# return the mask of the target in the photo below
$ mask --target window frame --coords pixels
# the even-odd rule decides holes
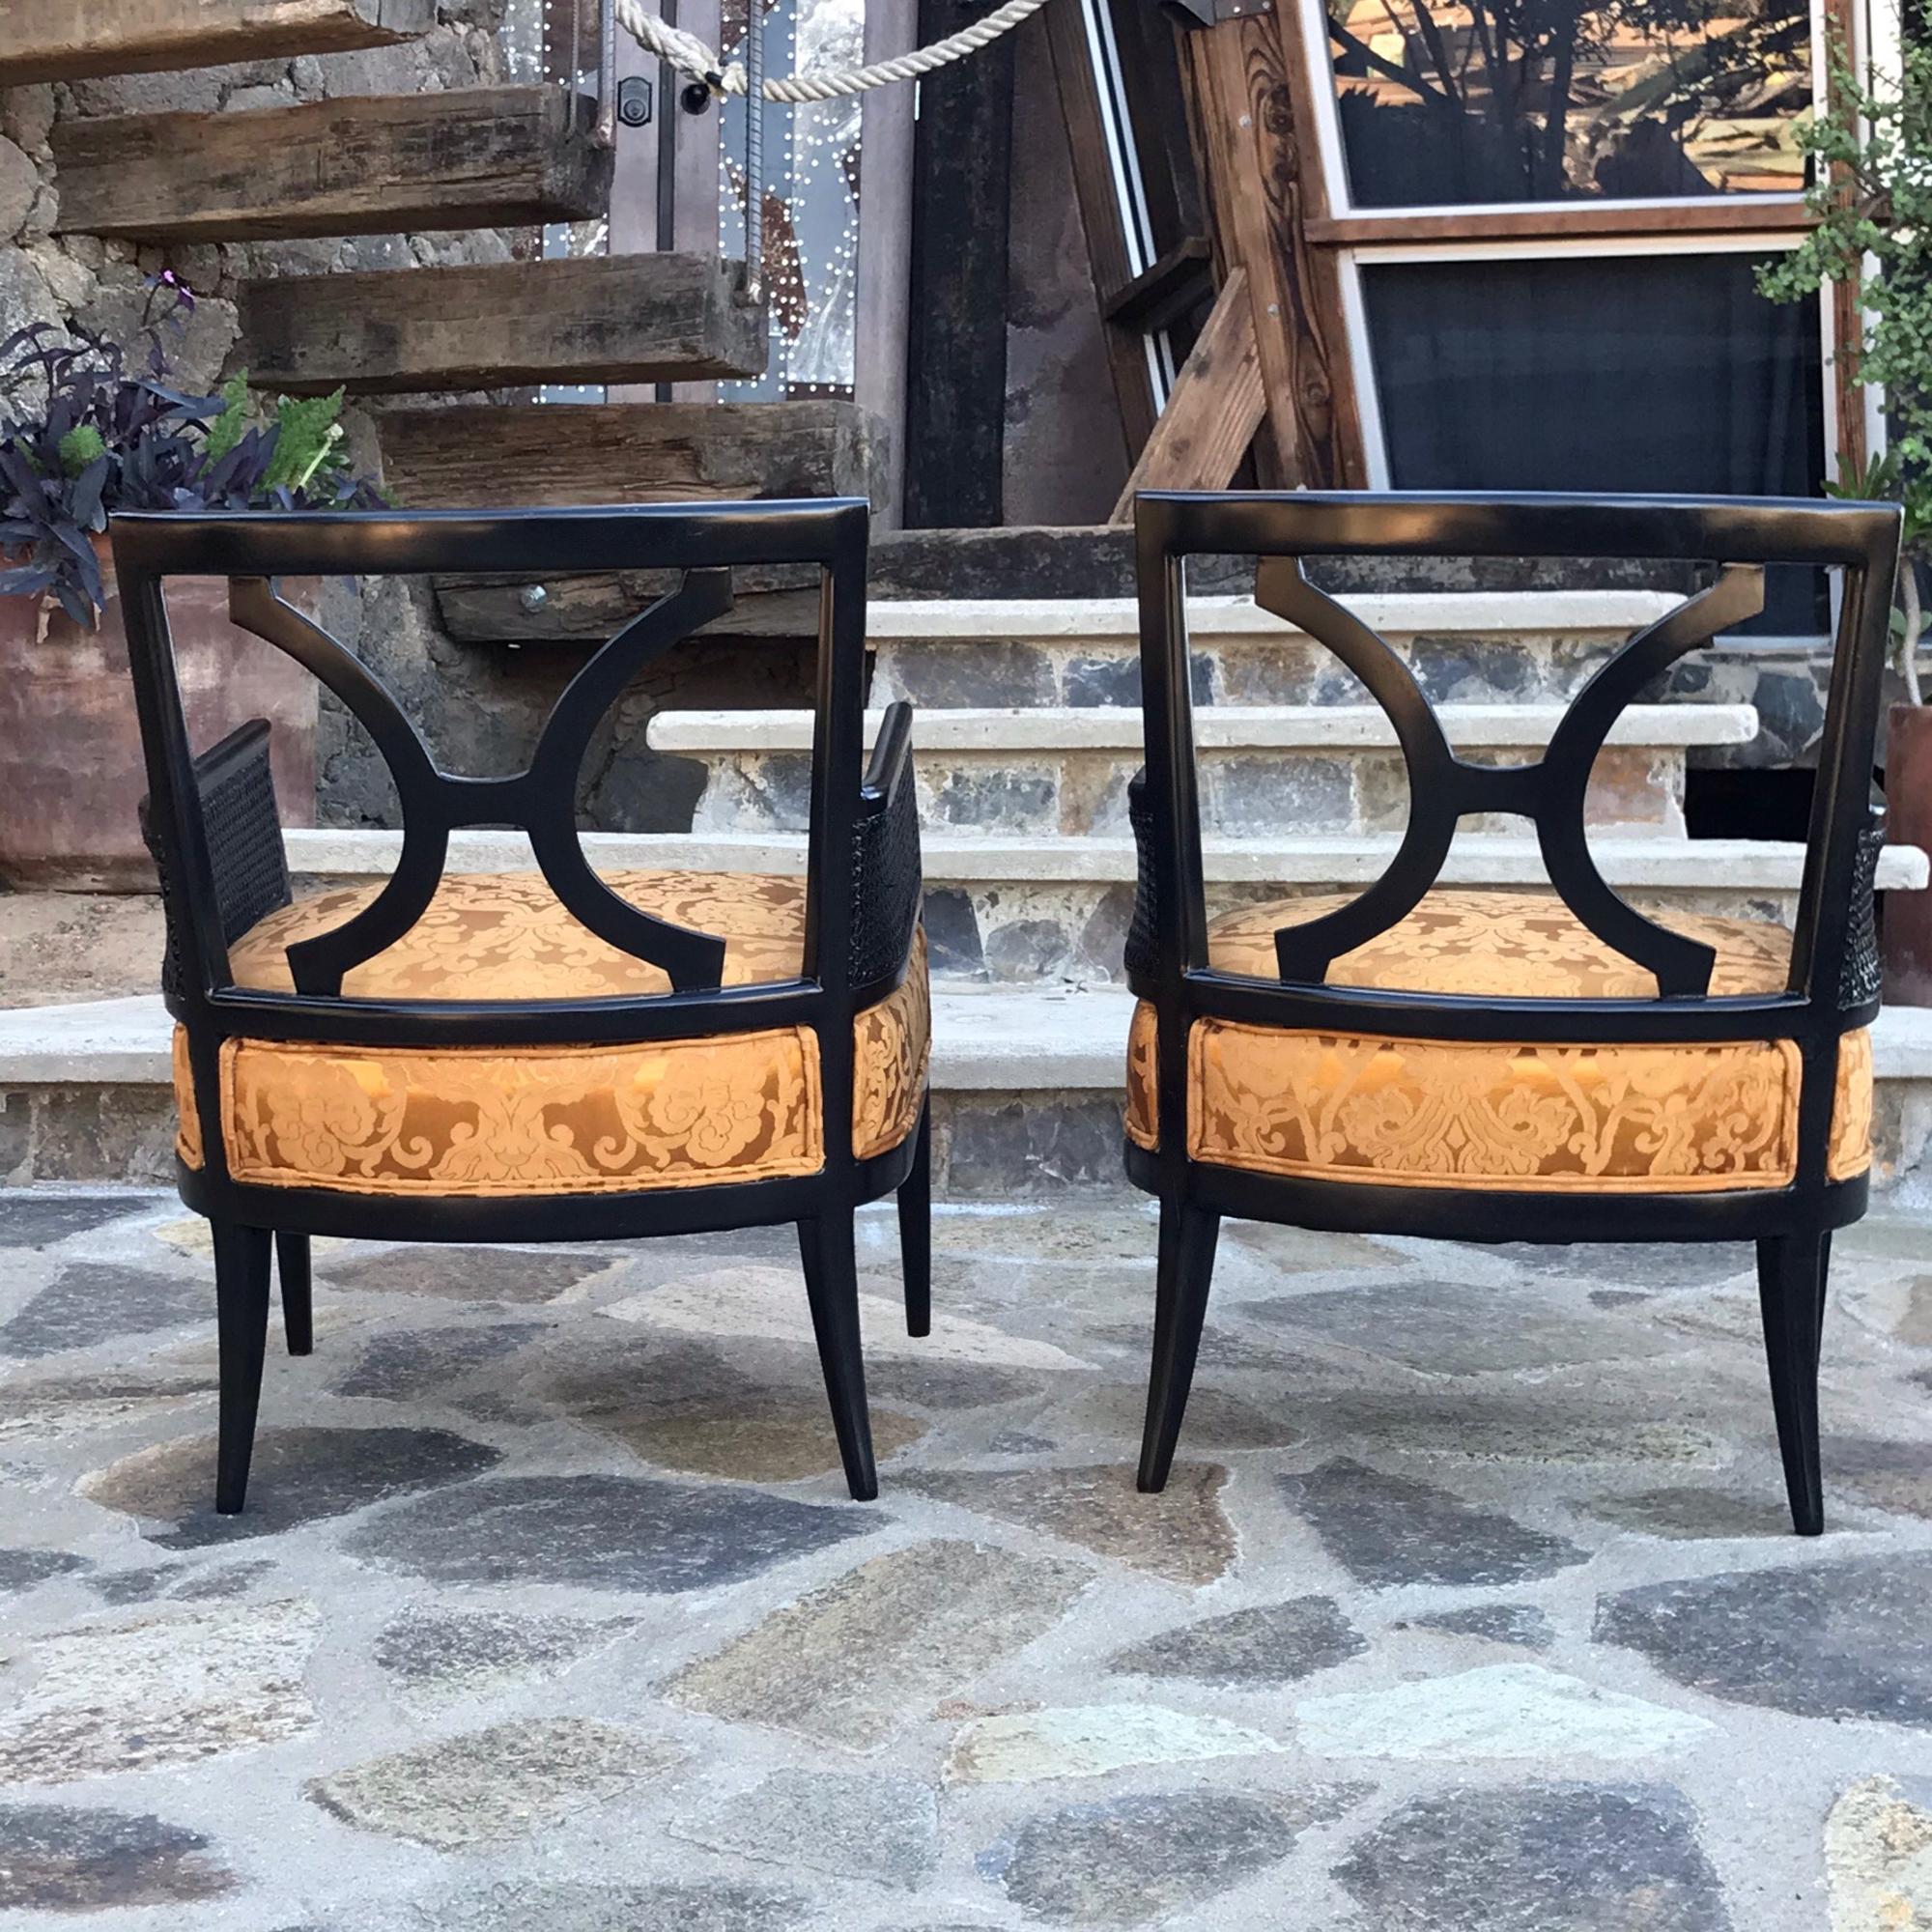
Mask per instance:
[[[1326,0],[1281,0],[1298,10],[1302,49],[1308,62],[1325,203],[1309,225],[1311,241],[1367,242],[1377,227],[1398,226],[1407,239],[1420,239],[1430,227],[1466,236],[1473,227],[1498,239],[1509,232],[1531,236],[1581,233],[1716,231],[1786,227],[1804,220],[1803,190],[1648,198],[1579,197],[1575,200],[1404,205],[1392,208],[1357,207],[1352,198],[1341,119]],[[1826,49],[1833,32],[1850,31],[1862,43],[1845,0],[1810,0],[1810,60],[1814,112],[1827,99],[1829,76]]]

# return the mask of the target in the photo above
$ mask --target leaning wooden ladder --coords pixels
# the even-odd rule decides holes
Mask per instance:
[[[1138,52],[1158,60],[1172,32],[1204,235],[1191,236],[1131,278],[1111,175],[1089,14],[1107,0],[1055,0],[1045,13],[1046,36],[1072,150],[1092,269],[1132,466],[1112,521],[1129,523],[1135,493],[1146,488],[1225,488],[1247,460],[1264,487],[1363,487],[1367,479],[1363,440],[1350,376],[1336,253],[1315,242],[1329,213],[1297,0],[1180,0],[1147,21]],[[1213,306],[1156,410],[1143,337],[1195,303],[1211,284]]]

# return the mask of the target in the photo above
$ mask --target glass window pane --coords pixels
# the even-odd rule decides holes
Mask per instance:
[[[1606,0],[1587,11],[1564,0],[1329,0],[1334,77],[1351,200],[1362,208],[1508,203],[1581,198],[1615,200],[1798,191],[1804,182],[1797,129],[1812,109],[1809,0]]]
[[[1814,497],[1826,472],[1821,334],[1816,304],[1773,305],[1755,292],[1752,255],[1675,253],[1652,257],[1577,257],[1361,265],[1361,286],[1392,488],[1422,490],[1538,490]],[[1801,581],[1771,586],[1762,631],[1799,636],[1821,628],[1813,585]]]
[[[720,384],[720,397],[732,401],[851,396],[854,392],[857,250],[861,166],[861,98],[847,95],[823,103],[766,102],[764,113],[763,270],[771,315],[771,358],[764,378]],[[859,66],[864,58],[865,10],[861,0],[755,0],[763,8],[766,72],[807,75]],[[744,98],[733,95],[723,102],[720,131],[720,247],[725,256],[744,255],[747,196]],[[721,50],[724,60],[742,60],[752,0],[724,0]]]

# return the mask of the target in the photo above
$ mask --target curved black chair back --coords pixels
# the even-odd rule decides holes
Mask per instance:
[[[1878,995],[1871,893],[1882,831],[1872,809],[1872,760],[1901,523],[1895,506],[1845,502],[1324,495],[1148,494],[1137,502],[1147,767],[1133,803],[1141,867],[1126,964],[1141,1002],[1130,1050],[1127,1174],[1161,1201],[1153,1358],[1139,1482],[1151,1491],[1166,1484],[1184,1410],[1224,1213],[1312,1227],[1492,1241],[1755,1239],[1774,1400],[1794,1523],[1806,1534],[1821,1528],[1817,1375],[1832,1232],[1862,1214],[1869,1185],[1870,1040]],[[1750,992],[1711,995],[1716,948],[1645,915],[1613,891],[1591,855],[1584,815],[1592,768],[1622,710],[1686,654],[1761,609],[1766,564],[1821,566],[1836,577],[1836,630],[1801,892],[1784,984]],[[1275,931],[1275,977],[1215,969],[1205,899],[1186,629],[1186,559],[1203,552],[1257,555],[1256,600],[1327,647],[1367,686],[1398,734],[1410,789],[1406,831],[1382,875],[1350,902]],[[1364,555],[1651,559],[1716,566],[1710,583],[1622,645],[1576,696],[1540,757],[1494,769],[1458,757],[1411,670],[1382,639],[1308,580],[1304,559]],[[1578,929],[1652,978],[1653,997],[1566,997],[1553,978],[1539,998],[1328,983],[1332,964],[1406,923],[1436,883],[1460,822],[1472,813],[1517,813],[1533,823],[1550,884]],[[1545,1115],[1516,1065],[1589,1061],[1621,1094],[1696,1060],[1703,1045],[1798,1067],[1798,1080],[1731,1089],[1659,1090],[1716,1148],[1708,1167],[1612,1167],[1619,1150],[1575,1094],[1553,1096]],[[1574,1164],[1553,1180],[1513,1145],[1464,1160],[1485,1108],[1538,1126]],[[1331,1128],[1373,1066],[1410,1085],[1354,1110],[1365,1146]],[[1740,1136],[1777,1134],[1779,1162],[1754,1175],[1731,1151]],[[1388,1158],[1384,1121],[1433,1136],[1425,1158]],[[1624,1151],[1653,1161],[1669,1132],[1652,1124]],[[1225,1117],[1208,1132],[1212,1080]]]
[[[828,1161],[849,1168],[853,1014],[889,992],[902,971],[919,908],[919,870],[907,713],[890,717],[868,771],[862,769],[867,504],[837,500],[470,513],[332,513],[117,516],[112,533],[149,771],[151,838],[172,907],[169,1007],[185,1026],[201,1119],[219,1119],[218,1051],[228,1037],[383,1046],[597,1044],[810,1027],[819,1038]],[[734,566],[818,565],[822,587],[802,971],[796,980],[721,986],[724,941],[650,915],[612,894],[585,858],[575,820],[578,779],[592,733],[626,685],[654,659],[730,609]],[[197,761],[190,748],[167,625],[167,579],[227,576],[234,621],[303,664],[366,728],[392,775],[404,820],[401,857],[385,888],[347,923],[288,949],[294,994],[235,985],[227,946],[287,886],[278,842],[217,867],[228,826],[218,808],[267,776],[233,744]],[[442,772],[394,696],[357,656],[278,593],[276,579],[489,570],[546,576],[591,569],[682,572],[680,581],[607,641],[569,682],[545,723],[526,769],[510,777],[475,778]],[[611,946],[664,969],[673,990],[643,997],[512,1001],[342,998],[343,976],[412,929],[438,891],[454,829],[509,825],[526,831],[547,883],[569,913]],[[281,1204],[246,1203],[223,1172],[219,1136],[211,1136],[206,1167],[183,1182],[205,1212],[282,1226],[314,1220],[316,1195]],[[692,1225],[796,1218],[793,1181],[713,1188]],[[431,1204],[365,1202],[363,1232],[412,1237]],[[629,1225],[621,1199],[577,1200],[572,1232]],[[441,1204],[432,1219],[460,1213],[484,1237],[504,1203]],[[678,1216],[663,1196],[649,1206],[651,1231]]]
[[[1184,1101],[1183,1055],[1189,1023],[1202,1013],[1283,1028],[1348,1024],[1393,1036],[1473,1040],[1662,1042],[1791,1038],[1825,1077],[1806,1080],[1799,1190],[1822,1191],[1832,1095],[1830,1065],[1841,1034],[1870,1021],[1879,992],[1868,905],[1882,829],[1872,805],[1872,765],[1900,521],[1892,505],[1752,499],[1151,493],[1138,497],[1137,527],[1148,765],[1134,813],[1142,853],[1140,898],[1126,954],[1130,982],[1159,1009],[1163,1111]],[[1622,710],[1675,662],[1759,610],[1766,563],[1824,566],[1837,577],[1837,628],[1787,990],[1765,996],[1708,998],[1712,949],[1640,913],[1607,884],[1590,852],[1583,810],[1593,764]],[[1184,599],[1188,556],[1214,553],[1257,555],[1256,602],[1304,630],[1354,671],[1392,722],[1407,770],[1407,828],[1387,869],[1345,908],[1277,933],[1278,985],[1215,971],[1209,962]],[[1541,758],[1497,768],[1458,758],[1409,667],[1358,617],[1308,581],[1305,558],[1356,555],[1651,559],[1717,565],[1714,582],[1621,646],[1576,696]],[[1462,817],[1476,813],[1518,813],[1533,822],[1552,888],[1588,932],[1655,977],[1656,1000],[1490,999],[1324,984],[1331,961],[1400,923],[1435,885]],[[1184,1121],[1163,1119],[1163,1145],[1179,1146]]]

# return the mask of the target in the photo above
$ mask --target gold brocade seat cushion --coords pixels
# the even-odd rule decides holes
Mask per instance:
[[[1194,1159],[1281,1175],[1383,1184],[1481,1186],[1530,1191],[1687,1191],[1788,1185],[1795,1177],[1801,1059],[1792,1040],[1688,1044],[1477,1043],[1265,1027],[1208,1018],[1196,1021],[1188,1043],[1188,1147]],[[1433,892],[1408,918],[1330,966],[1330,985],[1496,998],[1655,998],[1655,978],[1597,940],[1553,895],[1497,890]],[[1773,923],[1670,912],[1668,923],[1716,949],[1713,996],[1782,991],[1789,972],[1790,935]],[[1276,980],[1274,931],[1350,903],[1340,895],[1237,908],[1210,923],[1208,955],[1215,968]],[[1870,1164],[1871,1062],[1869,1036],[1860,1031],[1840,1042],[1830,1172],[1837,1180]],[[1145,1002],[1135,1013],[1129,1049],[1127,1134],[1145,1148],[1157,1146],[1156,1017]]]
[[[419,1000],[531,1000],[633,997],[670,990],[664,971],[597,938],[563,907],[539,872],[445,875],[422,917],[401,939],[346,975],[341,990],[346,997]],[[724,985],[796,978],[803,952],[805,887],[802,877],[680,871],[622,870],[601,875],[605,884],[630,904],[676,924],[725,938]],[[293,992],[286,949],[343,924],[378,896],[379,885],[324,891],[268,915],[229,949],[237,985]]]
[[[231,1174],[242,1182],[421,1196],[611,1192],[782,1178],[819,1171],[825,1148],[817,1036],[804,1027],[635,1044],[485,1047],[341,1046],[237,1038],[222,1048],[221,1132]],[[581,1000],[666,993],[663,971],[603,942],[568,915],[538,873],[445,876],[430,908],[409,934],[345,977],[345,996],[418,1000]],[[796,978],[803,958],[805,882],[785,876],[625,871],[606,878],[633,905],[726,939],[725,985]],[[931,1022],[923,932],[902,985],[856,1018],[852,1149],[859,1159],[888,1152],[916,1128],[924,1095]],[[343,923],[374,896],[375,886],[315,895],[269,915],[229,949],[237,984],[290,992],[287,946]],[[200,1166],[204,1143],[180,1033],[175,1065],[183,1159]]]

